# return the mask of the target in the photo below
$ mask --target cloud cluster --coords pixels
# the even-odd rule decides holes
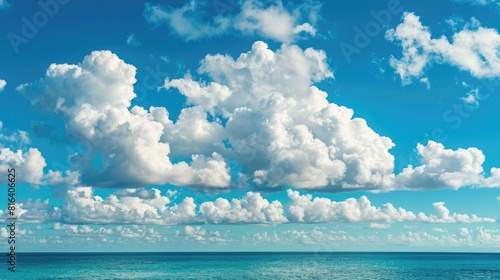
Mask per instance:
[[[287,221],[283,214],[283,205],[277,200],[270,203],[268,200],[263,198],[260,193],[248,192],[245,196],[240,199],[232,199],[231,202],[223,198],[219,198],[212,202],[203,202],[200,206],[200,214],[207,222],[217,224],[221,223],[225,224],[250,223],[282,223]]]
[[[0,79],[0,92],[4,90],[4,89],[7,84],[5,80]],[[1,3],[0,6],[1,8]]]
[[[224,133],[231,147],[229,155],[237,160],[243,171],[257,186],[264,188],[278,188],[289,186],[296,188],[321,189],[331,191],[346,189],[383,188],[390,185],[395,158],[387,151],[394,145],[389,138],[380,136],[371,129],[362,118],[353,118],[353,110],[326,101],[327,94],[312,84],[333,77],[326,62],[326,53],[311,48],[302,50],[296,46],[284,45],[274,53],[264,42],[253,43],[252,50],[239,56],[236,60],[227,55],[209,55],[201,62],[200,73],[208,75],[213,81],[209,83],[193,81],[190,77],[165,81],[165,88],[177,88],[195,108],[201,108],[208,113],[225,119]]]
[[[70,141],[88,143],[91,151],[81,161],[78,171],[84,184],[96,187],[129,188],[168,183],[188,187],[203,192],[218,192],[251,184],[260,189],[279,190],[285,187],[332,192],[360,190],[387,191],[398,189],[456,189],[466,186],[493,186],[497,180],[494,168],[490,178],[483,178],[484,155],[476,148],[450,150],[431,140],[426,145],[418,144],[416,149],[421,157],[421,166],[407,166],[400,174],[394,174],[394,157],[389,151],[394,145],[390,138],[376,134],[363,118],[353,118],[354,110],[328,102],[326,94],[313,84],[333,77],[324,52],[310,48],[304,50],[294,45],[285,45],[273,52],[264,42],[258,41],[252,45],[252,49],[235,59],[229,55],[207,55],[201,62],[198,73],[207,77],[211,81],[195,80],[189,75],[176,79],[166,78],[164,86],[167,90],[177,90],[185,96],[189,106],[183,109],[175,122],[170,119],[169,112],[163,107],[130,107],[134,97],[135,67],[127,64],[110,51],[94,51],[78,65],[52,64],[44,77],[33,83],[20,85],[17,89],[32,101],[34,106],[57,113],[65,122]],[[98,158],[103,164],[97,168],[93,163]],[[229,162],[235,163],[235,169],[231,170]]]
[[[226,241],[223,237],[222,239],[221,234],[220,235],[219,231],[207,231],[199,226],[191,226],[187,225],[189,226],[185,226],[183,234],[184,235],[186,240],[193,240],[197,241],[201,243],[214,242],[223,243]],[[179,231],[175,234],[180,235]]]
[[[193,198],[187,197],[180,203],[172,206],[167,206],[170,202],[170,197],[162,196],[159,190],[155,189],[148,190],[142,189],[127,189],[115,192],[105,199],[99,196],[93,194],[93,189],[90,187],[77,187],[67,191],[66,203],[62,208],[63,213],[62,220],[67,223],[79,223],[126,224],[130,223],[139,224],[175,224],[192,223],[197,221],[195,209],[196,207]]]
[[[144,12],[144,16],[149,23],[156,27],[164,23],[168,25],[172,33],[176,34],[187,41],[219,36],[231,30],[239,31],[243,34],[258,34],[259,36],[281,42],[290,42],[302,34],[308,34],[314,36],[317,30],[313,27],[316,22],[318,17],[317,12],[321,5],[310,2],[305,3],[300,6],[287,9],[281,1],[253,0],[248,0],[242,1],[239,13],[228,15],[219,14],[210,21],[204,21],[202,17],[203,12],[198,12],[203,5],[194,0],[192,0],[181,7],[177,8],[166,5],[164,6],[147,3]]]
[[[287,216],[290,222],[311,223],[342,222],[358,222],[381,223],[408,222],[441,223],[460,223],[497,222],[492,218],[483,218],[476,215],[459,214],[455,213],[450,215],[450,211],[445,207],[443,202],[437,202],[433,204],[436,214],[428,215],[422,212],[416,214],[401,207],[396,208],[390,203],[384,204],[382,208],[373,206],[367,197],[363,196],[358,199],[350,198],[339,202],[324,198],[317,197],[313,199],[311,194],[302,195],[297,191],[288,190],[287,192],[291,202],[288,208]]]
[[[385,204],[381,207],[373,206],[365,195],[357,199],[349,198],[343,201],[334,201],[327,198],[317,197],[313,198],[310,194],[300,195],[299,191],[287,190],[290,201],[285,206],[277,200],[271,202],[256,192],[247,192],[241,199],[234,198],[230,201],[223,198],[218,198],[213,201],[206,201],[197,205],[192,197],[186,197],[178,203],[172,203],[172,197],[175,193],[168,190],[167,195],[162,195],[158,189],[126,189],[118,190],[106,197],[95,195],[92,187],[72,187],[66,191],[65,202],[61,207],[50,206],[48,201],[30,200],[17,205],[18,211],[17,215],[26,223],[34,223],[57,222],[73,224],[149,224],[164,225],[225,224],[270,224],[293,223],[327,223],[334,222],[357,223],[370,223],[367,227],[380,229],[390,227],[389,223],[402,222],[437,223],[495,223],[496,219],[479,217],[475,215],[452,213],[445,207],[444,202],[437,202],[433,204],[436,214],[426,214],[422,212],[416,214],[401,207],[397,208],[390,203]]]
[[[425,69],[429,67],[434,63],[445,63],[454,66],[463,71],[467,71],[473,76],[479,78],[496,78],[500,77],[500,35],[495,29],[482,27],[477,20],[473,19],[471,23],[466,25],[461,31],[453,34],[451,42],[445,35],[435,39],[432,38],[430,30],[420,22],[420,18],[413,13],[405,13],[403,17],[403,22],[394,29],[387,30],[386,37],[389,41],[400,43],[402,50],[402,57],[399,59],[391,57],[390,63],[401,80],[404,85],[409,84],[415,79],[420,79],[425,76]]]
[[[52,64],[46,72],[46,76],[31,84],[23,84],[16,89],[32,101],[33,105],[59,114],[65,122],[67,131],[73,141],[90,143],[94,153],[98,152],[103,162],[101,171],[91,166],[92,157],[82,159],[84,163],[82,179],[85,183],[102,187],[135,187],[144,185],[170,183],[182,186],[222,189],[228,187],[231,178],[225,162],[217,152],[207,156],[192,154],[190,163],[183,161],[172,163],[169,157],[170,149],[169,144],[161,141],[164,127],[172,124],[164,107],[145,109],[137,106],[130,109],[131,101],[136,95],[133,90],[136,70],[134,66],[127,64],[110,51],[95,51],[84,58],[83,62],[77,65],[61,64]]]
[[[421,164],[415,168],[411,165],[403,169],[401,173],[396,176],[395,183],[395,188],[428,190],[429,189],[438,189],[442,188],[455,189],[470,185],[478,185],[482,183],[484,178],[482,165],[485,159],[483,153],[479,150],[475,148],[464,149],[460,148],[456,150],[445,149],[443,145],[430,140],[427,145],[417,144],[417,151],[421,158]]]

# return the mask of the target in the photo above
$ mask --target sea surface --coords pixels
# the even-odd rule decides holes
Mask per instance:
[[[17,258],[16,273],[7,270],[8,264],[4,262],[0,279],[166,279],[337,279],[465,279],[500,279],[500,254],[458,253],[18,253]]]

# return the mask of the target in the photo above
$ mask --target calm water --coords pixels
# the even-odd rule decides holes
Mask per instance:
[[[418,253],[256,253],[79,253],[72,254],[62,253],[26,253],[18,255],[17,273],[8,272],[5,262],[0,275],[0,279],[274,279],[441,279],[500,279],[500,254]]]

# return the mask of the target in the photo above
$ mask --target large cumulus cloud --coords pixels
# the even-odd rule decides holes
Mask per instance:
[[[485,158],[481,151],[475,148],[451,150],[433,141],[416,146],[421,159],[421,165],[407,167],[399,174],[394,174],[394,157],[389,150],[395,145],[390,138],[378,134],[361,118],[355,118],[353,110],[329,101],[327,93],[317,88],[316,83],[333,78],[325,52],[311,48],[302,49],[297,46],[285,44],[275,51],[271,50],[265,42],[257,41],[252,45],[251,50],[234,58],[229,55],[207,55],[201,62],[198,73],[207,80],[195,79],[191,74],[181,78],[167,78],[163,87],[168,90],[176,90],[186,97],[188,107],[182,109],[176,121],[172,120],[166,107],[130,107],[134,97],[135,67],[126,63],[110,51],[94,51],[77,65],[52,64],[44,77],[32,83],[19,86],[18,90],[31,100],[34,106],[57,113],[64,120],[70,140],[91,142],[94,157],[84,158],[80,171],[83,184],[98,187],[142,187],[153,184],[170,184],[189,187],[204,192],[218,192],[250,184],[259,189],[279,190],[285,187],[332,192],[360,190],[387,191],[398,189],[456,189],[466,186],[496,186],[498,181],[495,167],[490,178],[485,178],[482,166]],[[102,161],[102,166],[94,165],[96,157]]]

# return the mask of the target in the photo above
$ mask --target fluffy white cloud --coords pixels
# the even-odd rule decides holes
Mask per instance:
[[[307,245],[320,245],[322,246],[315,249],[319,249],[323,251],[330,251],[329,247],[334,246],[332,247],[344,246],[348,243],[350,247],[357,245],[360,245],[368,243],[372,245],[380,240],[374,236],[353,236],[349,235],[344,231],[335,231],[325,232],[320,229],[316,228],[310,231],[300,230],[287,230],[282,232],[281,241],[285,243],[289,243],[293,244],[300,243]]]
[[[204,21],[199,11],[200,5],[193,0],[178,8],[167,6],[154,5],[148,2],[145,8],[144,15],[147,21],[157,27],[163,23],[167,24],[172,32],[188,41],[193,40],[218,36],[225,33],[230,30],[240,31],[244,34],[257,34],[263,37],[275,40],[281,42],[290,42],[299,35],[304,34],[315,35],[317,30],[312,26],[316,23],[319,4],[306,3],[293,9],[288,9],[284,7],[281,1],[246,0],[241,3],[241,10],[237,14],[225,16],[221,14],[213,18],[211,22]],[[308,20],[309,22],[299,23],[303,20]]]
[[[444,223],[467,223],[490,222],[497,222],[492,218],[482,218],[475,215],[460,214],[454,213],[450,215],[450,211],[445,207],[443,202],[437,202],[433,204],[437,214],[428,215],[421,212],[416,214],[403,208],[396,208],[390,203],[384,204],[382,208],[373,206],[366,196],[363,196],[358,199],[351,198],[338,202],[325,198],[315,197],[314,200],[311,194],[301,195],[296,191],[288,190],[288,195],[291,200],[288,210],[287,217],[292,222],[320,223],[329,222],[359,222],[382,223],[405,222]]]
[[[5,80],[0,79],[0,92],[3,91],[6,85],[7,84]],[[0,4],[0,9],[1,7],[1,2]]]
[[[217,231],[210,231],[208,232],[200,226],[188,226],[190,225],[184,227],[184,235],[186,240],[195,240],[202,243],[211,242],[215,242],[222,243],[226,241],[225,239],[221,237],[221,234]]]
[[[387,30],[386,38],[391,41],[400,43],[403,50],[403,56],[399,59],[391,57],[390,63],[400,77],[403,84],[410,84],[414,78],[422,78],[425,74],[425,68],[434,63],[446,63],[457,67],[461,70],[469,72],[473,76],[479,78],[500,78],[500,35],[497,30],[480,26],[477,20],[473,20],[471,24],[468,24],[460,31],[452,35],[452,43],[444,36],[434,39],[431,38],[431,33],[428,27],[423,26],[418,16],[413,13],[406,13],[403,17],[403,22],[394,29]]]
[[[99,196],[93,195],[93,189],[90,187],[78,187],[67,190],[66,204],[62,208],[62,220],[67,223],[110,223],[177,224],[196,222],[196,206],[192,198],[186,197],[181,203],[171,206],[167,206],[170,202],[169,197],[162,196],[159,190],[155,189],[148,190],[142,189],[127,189],[118,191],[104,199]]]
[[[44,223],[56,221],[60,220],[61,216],[61,211],[58,207],[54,207],[49,204],[49,200],[42,201],[39,199],[33,201],[30,199],[26,201],[16,204],[16,215],[19,219],[21,221],[28,223]]]
[[[44,175],[44,171],[43,170],[46,165],[45,159],[37,148],[28,148],[27,145],[31,143],[31,141],[28,135],[25,131],[19,130],[9,134],[0,133],[0,168],[6,171],[11,168],[15,168],[16,182],[19,183],[29,183],[35,185],[42,184],[42,179]],[[4,133],[3,124],[0,120],[0,131]]]
[[[200,212],[203,219],[210,223],[218,224],[223,223],[237,224],[240,223],[280,223],[288,221],[283,215],[283,206],[278,200],[270,202],[262,197],[260,193],[248,192],[242,199],[234,199],[230,202],[223,198],[219,198],[212,202],[205,202],[200,205]]]
[[[205,155],[189,154],[192,158],[191,163],[181,161],[173,165],[169,158],[170,148],[169,144],[161,140],[165,126],[173,126],[172,131],[184,131],[177,127],[188,126],[182,122],[177,126],[169,122],[167,109],[151,107],[149,111],[137,106],[129,110],[132,99],[136,96],[132,89],[135,82],[135,67],[126,63],[109,51],[95,51],[84,58],[83,62],[78,65],[60,64],[52,64],[47,71],[46,76],[32,84],[19,85],[18,90],[30,99],[34,105],[49,111],[55,111],[65,120],[68,133],[77,141],[84,141],[91,144],[92,152],[98,152],[103,160],[102,171],[91,167],[91,157],[83,159],[85,162],[82,173],[82,180],[91,185],[103,187],[136,187],[151,184],[161,184],[168,183],[202,189],[207,191],[211,188],[222,189],[229,187],[230,179],[229,170],[224,159],[217,153]],[[192,141],[203,141],[202,135]]]
[[[421,157],[421,165],[414,168],[411,165],[404,169],[395,179],[395,188],[410,189],[433,189],[446,188],[457,189],[464,186],[481,184],[483,178],[482,174],[483,170],[482,165],[485,159],[484,155],[480,150],[473,148],[453,150],[444,148],[442,144],[433,141],[429,141],[426,146],[418,144],[416,149]]]
[[[0,169],[5,170],[12,168],[16,169],[16,179],[17,183],[25,182],[36,185],[40,184],[44,174],[43,170],[46,165],[45,159],[37,148],[31,148],[24,152],[21,150],[13,151],[7,148],[0,148]]]
[[[466,186],[492,185],[497,180],[493,171],[491,178],[482,178],[483,153],[475,148],[452,150],[445,149],[441,144],[429,141],[426,146],[419,144],[417,148],[423,163],[418,167],[409,166],[399,174],[394,174],[394,157],[388,152],[394,145],[390,138],[381,136],[371,129],[363,118],[353,118],[354,110],[328,102],[326,94],[313,84],[334,77],[326,61],[326,53],[310,48],[303,50],[294,45],[284,45],[274,52],[263,42],[254,42],[251,50],[235,59],[228,55],[206,55],[197,72],[208,77],[212,82],[194,81],[189,74],[181,79],[165,79],[165,88],[178,90],[185,96],[190,107],[182,109],[176,123],[170,120],[168,111],[162,107],[143,108],[139,106],[129,108],[134,97],[135,67],[127,64],[109,51],[94,51],[78,65],[52,64],[44,77],[34,83],[19,86],[18,90],[43,109],[57,112],[65,121],[67,132],[71,139],[88,143],[91,151],[84,157],[78,171],[85,186],[126,188],[168,183],[190,187],[202,192],[217,192],[253,183],[257,188],[279,190],[286,187],[334,192],[354,190],[387,191],[397,189],[428,189],[449,188],[456,189]],[[232,175],[229,165],[230,160],[235,162],[242,173]],[[93,166],[94,155],[103,160],[99,170]],[[191,158],[188,162],[178,159]]]
[[[165,88],[177,88],[195,108],[203,108],[206,112],[225,119],[224,133],[232,150],[226,153],[236,159],[246,175],[258,186],[266,188],[277,188],[287,185],[298,188],[333,190],[360,188],[385,188],[391,184],[394,161],[393,156],[387,151],[394,145],[389,138],[380,136],[371,129],[363,119],[353,118],[353,110],[326,101],[327,94],[311,84],[334,76],[326,63],[326,53],[311,48],[302,50],[296,46],[283,46],[274,53],[264,42],[255,42],[250,51],[239,56],[236,60],[226,55],[209,55],[201,62],[200,73],[208,75],[213,81],[209,84],[202,82],[195,82],[189,77],[171,80],[166,79]],[[212,139],[216,136],[205,136]]]
[[[178,8],[174,8],[167,6],[154,5],[150,3],[146,3],[144,14],[147,21],[155,26],[165,23],[178,35],[188,40],[192,40],[219,35],[227,31],[230,25],[230,19],[222,16],[215,17],[212,23],[203,22],[200,17],[190,16],[196,12],[197,4],[195,0],[192,0],[182,7]]]

